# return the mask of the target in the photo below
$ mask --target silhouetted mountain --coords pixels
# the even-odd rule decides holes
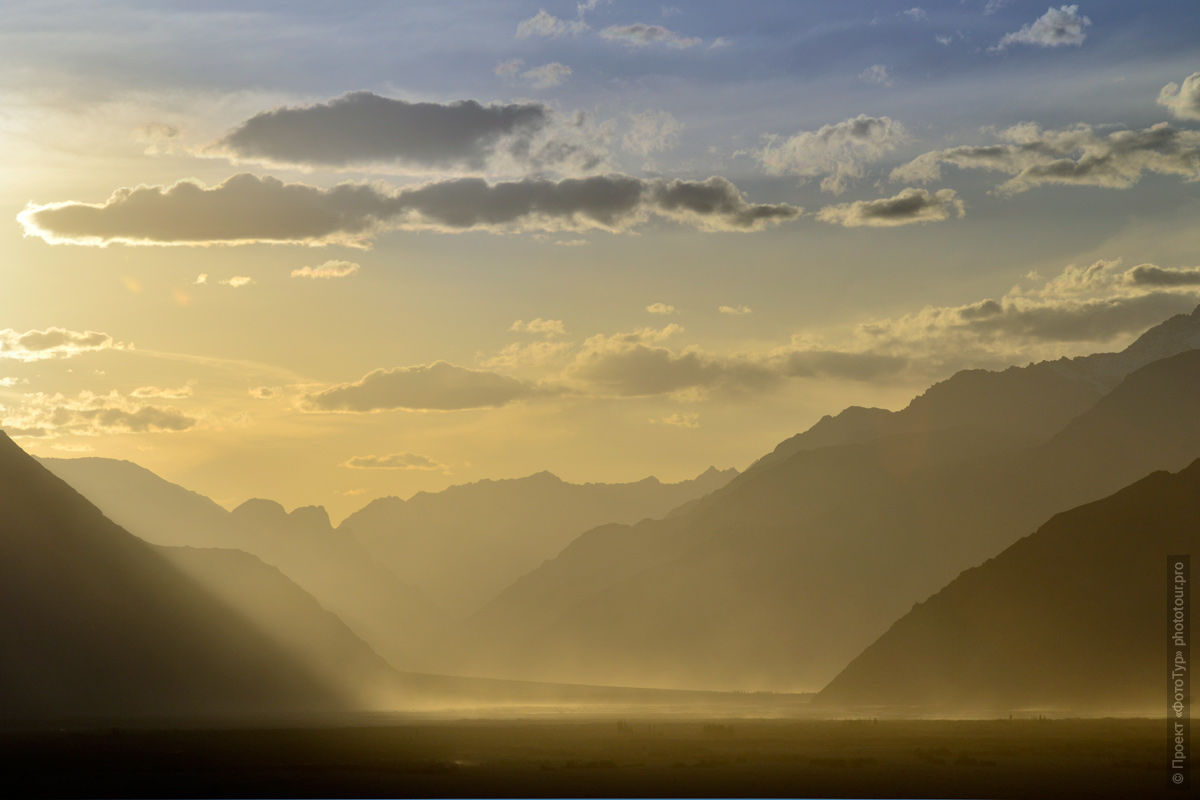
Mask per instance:
[[[987,562],[966,571],[927,601],[920,603],[849,664],[816,698],[824,704],[894,706],[918,712],[985,713],[1024,708],[1091,714],[1130,712],[1161,715],[1164,705],[1167,649],[1166,622],[1170,601],[1167,556],[1200,552],[1200,459],[1179,473],[1156,472],[1107,498],[1064,512]]]
[[[667,485],[652,477],[631,484],[570,484],[545,471],[520,479],[482,481],[453,487],[437,493],[419,493],[407,501],[394,497],[377,499],[343,521],[338,532],[348,531],[406,582],[423,590],[442,607],[463,614],[473,611],[522,574],[551,557],[582,532],[605,522],[631,522],[663,515],[678,506],[721,487],[736,475],[736,471],[711,468],[694,479]]]
[[[1180,469],[1200,452],[1200,351],[1190,351],[1143,367],[1047,441],[1031,445],[1008,428],[940,427],[841,446],[810,449],[755,466],[720,490],[665,519],[596,529],[578,538],[556,558],[518,580],[471,620],[459,657],[471,668],[516,677],[659,686],[800,690],[820,687],[917,600],[926,597],[966,568],[1003,549],[1053,513],[1104,496],[1155,469]]]
[[[805,449],[855,443],[883,436],[963,426],[985,426],[1029,442],[1050,435],[1086,409],[1134,370],[1170,356],[1200,348],[1200,305],[1189,314],[1178,314],[1145,332],[1123,351],[1041,362],[1000,371],[964,370],[932,386],[900,411],[851,407],[835,416],[825,416],[810,429],[784,441],[758,463],[772,463]]]
[[[360,703],[339,685],[329,684],[244,618],[186,577],[158,551],[105,518],[101,512],[0,433],[0,642],[0,717],[11,719],[80,715],[203,714],[347,708]]]
[[[44,459],[42,463],[96,504],[104,513],[136,535],[154,544],[240,549],[279,569],[325,608],[335,613],[355,632],[395,666],[421,667],[421,643],[442,625],[442,614],[418,591],[408,586],[369,555],[355,539],[334,530],[323,508],[301,507],[289,514],[276,502],[254,498],[230,513],[203,496],[179,487],[130,462],[96,458]]]

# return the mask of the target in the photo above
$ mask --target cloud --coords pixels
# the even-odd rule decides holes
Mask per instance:
[[[191,384],[186,384],[177,388],[149,386],[138,387],[130,393],[130,397],[138,399],[185,399],[193,396],[193,388]]]
[[[646,306],[645,311],[653,314],[668,315],[676,313],[676,307],[672,305],[660,302],[656,302]]]
[[[278,395],[278,390],[272,387],[262,386],[253,387],[248,390],[249,395],[256,399],[268,399]]]
[[[752,313],[752,309],[748,306],[744,305],[733,306],[727,305],[722,305],[717,308],[719,313],[726,315],[746,315]]]
[[[571,20],[566,20],[555,17],[542,9],[532,17],[519,23],[515,34],[517,38],[527,38],[533,36],[556,38],[577,35],[586,31],[590,28],[583,19]],[[586,11],[595,6],[588,6]]]
[[[207,284],[209,277],[207,273],[199,273],[193,283],[196,285],[203,285]]]
[[[551,62],[544,65],[532,68],[521,73],[521,77],[533,87],[539,89],[549,88],[560,85],[572,75],[572,69],[568,66],[558,62]]]
[[[1195,72],[1186,77],[1181,85],[1174,82],[1166,84],[1159,93],[1157,103],[1169,109],[1173,116],[1180,119],[1193,120],[1200,120],[1200,72]]]
[[[233,276],[231,277],[220,281],[221,285],[226,285],[232,288],[240,288],[254,283],[253,278],[246,276]]]
[[[683,428],[690,429],[695,429],[700,427],[699,418],[699,413],[673,413],[664,417],[649,420],[651,423]]]
[[[197,420],[173,408],[141,404],[116,392],[105,395],[84,392],[75,397],[38,393],[25,396],[23,406],[0,420],[0,424],[11,432],[18,430],[17,435],[36,437],[53,437],[63,435],[92,436],[113,433],[179,432],[195,427]]]
[[[892,77],[887,67],[881,64],[874,64],[861,72],[858,76],[859,80],[870,83],[886,87],[893,86]]]
[[[0,359],[11,359],[27,362],[57,358],[67,358],[90,352],[113,349],[129,349],[128,345],[115,342],[109,334],[95,331],[81,332],[55,327],[42,330],[32,330],[21,332],[11,329],[0,330]]]
[[[928,14],[923,8],[917,7],[913,7],[901,12],[900,13],[910,18],[912,21],[917,22],[927,19]]]
[[[1137,183],[1145,172],[1178,176],[1190,182],[1200,181],[1200,132],[1175,129],[1163,122],[1141,130],[1118,130],[1107,135],[1100,135],[1089,125],[1081,124],[1058,130],[1044,130],[1032,123],[1023,123],[998,132],[1000,143],[980,146],[962,146],[925,153],[892,171],[891,180],[922,181],[940,180],[942,164],[948,164],[963,169],[981,169],[1013,176],[997,188],[1003,193],[1014,194],[1045,184],[1082,185],[1110,188],[1128,188]]]
[[[172,153],[175,151],[181,132],[177,127],[164,123],[153,122],[141,125],[134,129],[134,139],[145,146],[144,155],[160,155]]]
[[[589,338],[569,368],[569,376],[585,382],[603,392],[623,396],[647,396],[673,393],[690,389],[716,389],[734,392],[769,389],[778,383],[780,376],[768,366],[746,359],[724,358],[693,350],[677,352],[664,347],[623,341],[619,338],[600,335]]]
[[[305,395],[304,408],[315,411],[365,412],[396,409],[417,410],[455,410],[496,407],[536,394],[538,390],[530,384],[491,372],[473,370],[440,361],[433,364],[374,370],[355,382],[338,385]]]
[[[1197,300],[1166,292],[1153,292],[1142,294],[1078,300],[1045,300],[1009,297],[999,301],[989,300],[958,307],[928,308],[917,314],[905,316],[889,325],[868,326],[870,331],[884,337],[930,335],[967,334],[982,341],[1002,339],[1011,345],[1015,342],[1083,342],[1108,340],[1120,334],[1138,332],[1174,314],[1194,307]]]
[[[494,74],[503,78],[513,78],[519,74],[524,63],[523,59],[517,58],[504,61],[497,64],[493,71]]]
[[[604,28],[600,33],[601,37],[613,41],[620,42],[628,46],[640,47],[658,44],[663,44],[674,49],[684,49],[692,47],[702,42],[701,38],[687,37],[683,36],[660,25],[654,25],[642,23],[635,23],[627,25],[615,25]]]
[[[907,136],[904,126],[890,118],[861,115],[814,131],[804,131],[787,138],[769,137],[765,146],[754,154],[770,174],[791,174],[806,178],[825,176],[820,185],[822,190],[841,194],[850,181],[864,177],[866,165],[879,159],[896,148]]]
[[[907,188],[892,197],[827,206],[821,209],[817,216],[818,220],[847,227],[858,227],[863,226],[890,227],[947,220],[953,212],[960,218],[965,214],[963,202],[952,189],[942,189],[934,193],[919,188]]]
[[[224,244],[268,242],[318,244],[337,242],[351,244],[381,227],[396,211],[394,198],[364,184],[343,184],[327,189],[242,173],[208,189],[195,181],[182,181],[167,187],[146,185],[119,189],[101,204],[70,202],[30,205],[17,216],[27,235],[39,236],[51,244],[65,243],[91,245],[122,244]]]
[[[623,139],[624,149],[646,156],[654,152],[668,150],[676,145],[683,125],[668,112],[650,110],[640,113],[629,113],[631,125]]]
[[[1144,264],[1132,268],[1126,275],[1126,279],[1131,285],[1139,286],[1177,287],[1186,286],[1200,286],[1200,268],[1184,269],[1169,269],[1150,264]]]
[[[644,396],[715,391],[734,396],[772,390],[791,378],[831,378],[857,380],[873,380],[899,372],[908,362],[903,356],[865,352],[847,352],[795,344],[760,353],[726,355],[706,352],[694,347],[675,350],[661,344],[663,338],[683,330],[676,325],[660,331],[649,329],[611,335],[597,335],[587,339],[565,372],[567,379],[582,382],[594,391],[620,396]]]
[[[1051,7],[1038,19],[1016,31],[1005,35],[991,50],[1002,51],[1012,44],[1023,44],[1041,47],[1081,46],[1086,37],[1084,29],[1092,24],[1089,18],[1078,13],[1079,5],[1063,5],[1057,8]]]
[[[510,81],[520,80],[537,89],[544,89],[559,85],[566,81],[573,73],[572,69],[568,66],[558,62],[552,62],[523,71],[524,59],[517,58],[498,63],[493,71],[496,75]]]
[[[527,322],[519,319],[513,322],[508,331],[521,332],[537,334],[545,336],[565,335],[566,331],[563,321],[550,319],[536,318]]]
[[[107,245],[113,243],[144,245],[194,245],[272,243],[363,245],[379,232],[387,229],[456,231],[624,231],[658,217],[709,231],[752,231],[799,216],[802,210],[787,204],[750,204],[732,182],[717,176],[701,181],[633,178],[619,174],[555,180],[536,178],[494,183],[471,177],[427,183],[393,192],[368,184],[343,183],[327,189],[241,173],[211,188],[188,180],[171,185],[119,189],[104,203],[63,202],[29,206],[17,216],[27,236],[37,236],[52,244]]]
[[[329,279],[349,277],[358,273],[360,269],[360,264],[343,260],[329,260],[317,266],[306,266],[292,270],[289,276],[294,278]]]
[[[1159,288],[1200,286],[1200,268],[1166,268],[1147,263],[1124,269],[1120,260],[1100,260],[1084,267],[1069,265],[1058,276],[1046,281],[1036,295],[1075,296],[1090,294],[1134,294],[1144,287]]]
[[[1200,299],[1200,269],[1170,269],[1147,263],[1126,269],[1117,261],[1098,261],[1082,267],[1071,265],[1050,279],[1031,278],[1037,285],[1027,288],[1018,285],[1003,296],[955,306],[930,307],[899,317],[860,324],[861,347],[872,352],[906,353],[923,364],[939,360],[958,367],[970,363],[1010,363],[1038,356],[1053,358],[1061,356],[1064,343],[1107,343],[1120,336],[1138,333],[1172,315],[1192,310]]]
[[[540,340],[531,342],[516,342],[508,344],[493,356],[486,357],[481,354],[476,357],[481,367],[489,369],[503,368],[512,369],[520,367],[542,366],[559,359],[575,346],[572,342]]]
[[[431,168],[459,167],[479,171],[498,152],[519,153],[528,150],[534,135],[550,121],[546,107],[535,103],[484,106],[472,99],[450,103],[412,103],[365,92],[353,92],[325,103],[273,109],[253,116],[208,149],[207,153],[245,161],[335,167],[375,163],[399,163]]]
[[[421,455],[410,453],[395,453],[386,455],[371,455],[355,456],[344,462],[341,466],[353,469],[376,469],[433,471],[444,470],[446,466]]]

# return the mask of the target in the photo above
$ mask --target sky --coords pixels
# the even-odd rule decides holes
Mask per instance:
[[[965,1],[884,3],[834,1],[654,4],[593,0],[584,2],[214,3],[0,3],[0,141],[5,157],[0,223],[0,427],[35,456],[127,458],[230,507],[252,496],[327,507],[336,520],[375,498],[548,470],[570,481],[686,480],[710,466],[743,468],[783,439],[852,404],[895,408],[960,368],[992,368],[1121,348],[1151,325],[1200,303],[1200,12],[1182,3]]]

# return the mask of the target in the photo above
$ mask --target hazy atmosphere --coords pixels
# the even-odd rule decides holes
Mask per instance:
[[[133,460],[231,507],[252,496],[270,496],[289,506],[322,503],[339,519],[374,498],[547,470],[572,481],[684,480],[710,466],[743,468],[779,440],[850,404],[897,408],[930,383],[964,367],[992,367],[1121,347],[1150,324],[1196,303],[1198,96],[1195,19],[1174,3],[1045,8],[1030,3],[958,2],[908,9],[875,3],[642,6],[604,2],[302,6],[7,3],[3,15],[3,145],[8,162],[0,203],[16,221],[0,239],[5,270],[0,401],[5,429],[37,456],[94,455]]]
[[[247,751],[350,760],[316,782],[273,783],[246,764],[213,770],[201,794],[462,795],[549,793],[874,796],[904,773],[903,796],[1035,796],[1061,785],[1124,797],[1168,790],[1166,628],[1190,636],[1188,575],[1200,528],[1200,12],[1189,3],[987,1],[480,2],[0,2],[0,491],[0,640],[15,643],[0,665],[0,738],[30,795],[172,794],[229,744],[215,739],[163,768],[82,767],[55,784],[38,765],[103,752],[132,764],[159,745],[149,738],[65,745],[36,737],[58,725],[239,729],[286,720]],[[618,768],[596,785],[538,771]],[[1011,744],[1056,738],[1083,744],[1073,755]],[[378,752],[395,754],[402,779],[372,773]],[[822,725],[883,724],[864,740]],[[366,731],[354,746],[333,743],[339,723]],[[716,765],[712,784],[670,770]]]

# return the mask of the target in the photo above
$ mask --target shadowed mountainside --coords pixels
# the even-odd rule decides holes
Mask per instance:
[[[8,719],[67,715],[134,716],[149,714],[202,714],[345,709],[362,705],[341,686],[326,683],[248,621],[188,578],[158,551],[105,518],[101,512],[0,433],[0,642],[0,716]]]
[[[992,713],[1027,707],[1088,714],[1119,713],[1162,714],[1167,663],[1166,619],[1171,600],[1167,556],[1200,552],[1200,463],[1199,459],[1178,473],[1156,472],[1109,497],[1057,515],[1039,529],[980,566],[969,569],[928,600],[918,604],[853,661],[818,695],[817,702],[842,706],[867,705],[900,707],[923,713]]]
[[[160,545],[236,549],[250,553],[278,569],[346,623],[349,627],[392,663],[399,666],[420,666],[420,645],[443,623],[443,615],[419,591],[409,587],[370,556],[355,540],[334,530],[322,507],[300,507],[289,514],[276,502],[259,499],[246,501],[231,513],[203,496],[169,482],[133,463],[101,458],[74,459],[43,459],[42,464],[69,483],[120,525],[149,542]]]
[[[343,521],[338,531],[349,531],[378,559],[408,583],[424,591],[441,606],[458,615],[475,611],[516,578],[552,557],[580,533],[603,523],[632,523],[642,519],[660,517],[676,507],[724,486],[737,472],[712,468],[691,480],[667,485],[652,477],[630,484],[570,484],[547,472],[510,480],[487,480],[451,487],[438,493],[420,493],[406,501],[393,497],[377,499]]]
[[[820,687],[914,603],[937,590],[962,570],[998,552],[1053,513],[1101,497],[1156,469],[1179,469],[1200,454],[1200,351],[1193,350],[1142,367],[1046,442],[1030,444],[1010,427],[939,427],[840,446],[801,450],[785,458],[761,462],[724,488],[663,520],[598,528],[578,538],[555,559],[520,579],[471,620],[457,654],[471,667],[516,677],[717,688],[802,690]],[[1200,315],[1184,316],[1183,339],[1194,334]]]

